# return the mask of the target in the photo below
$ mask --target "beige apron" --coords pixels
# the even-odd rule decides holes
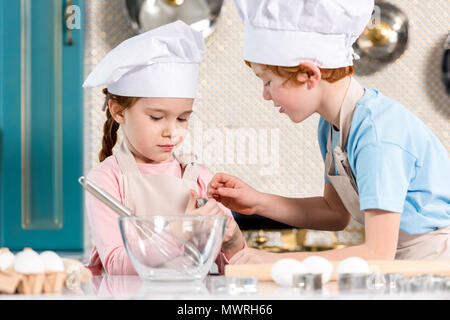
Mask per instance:
[[[143,174],[139,171],[134,157],[126,144],[123,140],[118,151],[115,155],[124,178],[124,204],[138,216],[155,215],[183,215],[190,198],[190,189],[194,189],[198,192],[197,180],[199,172],[199,168],[197,164],[182,156],[174,156],[184,170],[181,179],[173,176],[161,174]]]
[[[332,130],[330,126],[327,144],[327,152],[325,162],[325,172],[328,179],[331,183],[338,194],[345,207],[354,219],[364,225],[364,211],[360,210],[359,198],[357,185],[348,162],[347,152],[344,150],[350,129],[354,111],[358,102],[364,94],[364,90],[356,80],[352,78],[342,105],[340,113],[340,136],[338,145],[335,147],[334,152],[335,161],[333,161],[332,144]],[[410,235],[399,230],[399,236],[396,254],[396,259],[402,259],[419,260],[423,259],[430,260],[450,260],[450,227],[446,227],[422,234]]]

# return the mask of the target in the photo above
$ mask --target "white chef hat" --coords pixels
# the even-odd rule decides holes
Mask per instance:
[[[195,97],[199,67],[205,48],[204,41],[202,35],[183,22],[176,21],[128,39],[109,52],[98,65],[89,75],[83,84],[85,88],[101,86],[107,86],[108,91],[113,94],[130,97],[158,97],[191,98]]]
[[[353,65],[353,59],[358,58],[354,53],[352,45],[364,30],[370,20],[374,6],[374,0],[235,0],[237,10],[244,22],[244,59],[250,62],[279,66],[296,66],[303,62],[310,61],[323,68],[337,68]]]

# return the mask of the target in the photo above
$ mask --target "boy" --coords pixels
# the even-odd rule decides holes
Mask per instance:
[[[265,0],[261,1],[235,0],[238,11],[244,22],[244,60],[264,83],[263,98],[271,101],[296,124],[316,113],[320,114],[318,136],[320,148],[325,164],[325,187],[323,196],[307,198],[288,198],[259,192],[237,178],[224,174],[218,174],[210,181],[208,194],[232,210],[245,214],[258,214],[300,228],[320,230],[343,230],[352,218],[365,225],[366,238],[364,244],[343,249],[313,253],[306,252],[274,254],[247,248],[236,254],[229,263],[269,263],[285,257],[303,259],[312,253],[335,261],[355,255],[368,260],[393,259],[450,259],[450,163],[447,151],[430,130],[416,117],[399,103],[370,88],[364,88],[352,77],[354,53],[352,46],[369,22],[374,5],[373,0],[335,0],[309,1]]]

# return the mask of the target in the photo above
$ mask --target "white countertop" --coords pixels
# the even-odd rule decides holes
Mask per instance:
[[[89,282],[71,290],[65,287],[61,294],[53,294],[26,296],[17,294],[11,295],[0,295],[0,299],[65,299],[69,300],[78,299],[129,299],[152,300],[268,300],[353,300],[384,300],[413,299],[450,300],[450,292],[432,293],[426,292],[409,294],[364,292],[357,294],[339,292],[336,282],[327,283],[321,291],[313,292],[301,292],[296,289],[288,287],[281,287],[272,282],[259,282],[255,293],[225,294],[216,292],[211,280],[213,276],[209,276],[201,283],[161,283],[143,281],[139,276],[130,276],[104,275],[102,276],[94,276]]]

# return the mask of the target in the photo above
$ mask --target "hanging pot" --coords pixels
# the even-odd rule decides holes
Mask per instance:
[[[407,47],[408,41],[408,19],[405,13],[397,7],[387,2],[376,1],[373,15],[371,20],[367,27],[355,43],[353,47],[356,54],[360,55],[360,60],[355,60],[356,72],[363,74],[369,74],[379,70],[388,64],[393,62],[399,58],[404,52]]]
[[[177,20],[181,20],[203,34],[205,38],[211,34],[214,30],[214,26],[222,8],[223,0],[125,0],[131,24],[136,33],[142,33],[160,26],[173,22]]]

